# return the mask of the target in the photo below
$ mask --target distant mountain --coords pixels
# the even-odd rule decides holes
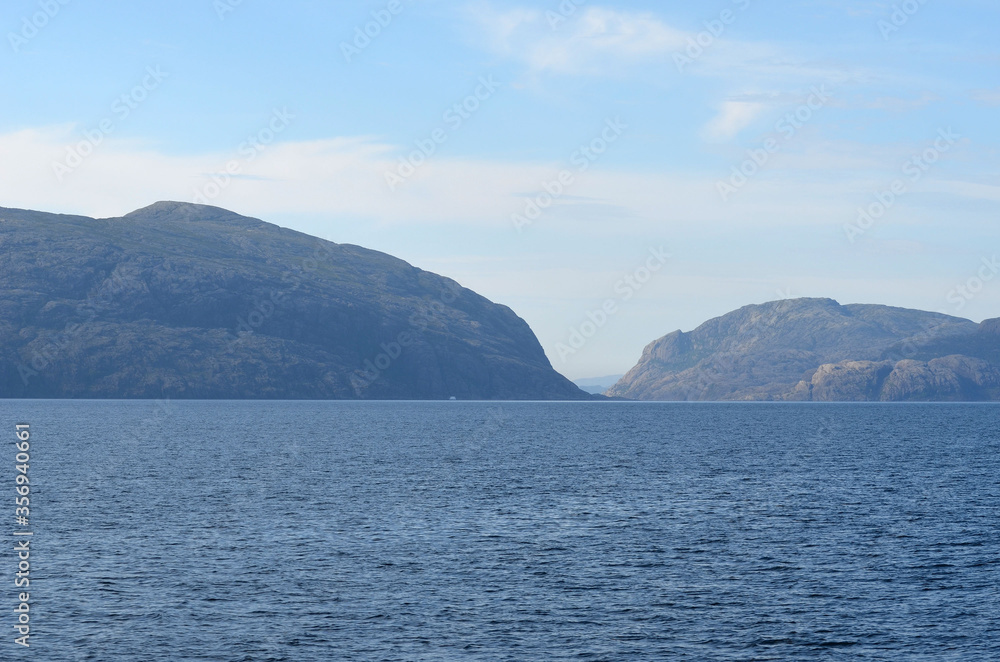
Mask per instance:
[[[585,399],[590,397],[553,370],[530,327],[507,307],[493,303],[449,279],[416,268],[394,257],[355,246],[336,244],[213,207],[163,201],[120,218],[97,219],[0,208],[0,398],[240,398]]]
[[[573,380],[578,387],[587,392],[593,394],[602,394],[619,381],[623,375],[619,374],[602,377],[589,378]]]
[[[956,401],[961,400],[1000,400],[1000,319],[981,323],[941,314],[877,305],[842,305],[830,299],[796,299],[748,306],[707,322],[689,333],[676,331],[646,346],[639,363],[606,394],[610,396],[646,400]]]

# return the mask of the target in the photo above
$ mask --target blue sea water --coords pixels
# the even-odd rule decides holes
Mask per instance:
[[[999,660],[1000,645],[1000,407],[991,405],[530,403],[82,402],[2,401],[0,419],[11,443],[2,445],[4,535],[13,530],[14,423],[31,423],[31,649],[14,645],[14,545],[1,555],[0,659],[132,661],[513,660]]]

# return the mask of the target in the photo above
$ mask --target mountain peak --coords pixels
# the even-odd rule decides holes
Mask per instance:
[[[978,325],[968,320],[937,313],[867,304],[842,305],[830,298],[801,298],[751,305],[707,321],[692,331],[670,333],[647,346],[637,365],[607,395],[648,400],[722,399],[726,400],[821,399],[835,396],[841,399],[918,399],[930,393],[943,399],[979,398],[1000,388],[1000,370],[995,386],[991,372],[976,362],[991,357],[989,345],[975,338],[999,326],[992,323]],[[893,361],[919,353],[931,353],[923,359],[932,362],[920,379],[903,372],[895,377],[909,385],[881,390],[885,377],[893,371]],[[832,387],[827,373],[856,378],[865,388]],[[967,355],[969,362],[933,363],[933,359],[958,354]],[[853,362],[864,363],[864,371],[855,366],[845,371],[827,370],[823,367]],[[938,376],[954,386],[949,390],[932,386]],[[810,391],[814,374],[820,390]],[[935,342],[947,344],[939,351],[930,347]]]
[[[996,335],[1000,335],[1000,318],[995,318],[982,321],[978,330],[980,334]]]
[[[760,304],[752,304],[744,307],[740,310],[751,310],[755,309],[774,310],[802,310],[825,309],[837,309],[842,308],[841,304],[834,299],[822,297],[800,297],[798,298],[788,298],[770,301]]]
[[[251,221],[256,225],[264,222],[257,219],[251,219],[231,211],[218,207],[207,205],[175,201],[159,201],[148,206],[131,212],[122,219],[157,222],[155,221],[193,222],[220,221],[224,222],[240,221],[244,222]]]
[[[589,399],[588,395],[554,370],[530,327],[510,309],[491,302],[447,278],[415,268],[386,254],[334,243],[211,206],[163,200],[120,218],[96,219],[23,211],[0,211],[0,256],[0,280],[5,288],[0,319],[0,397],[296,399]]]

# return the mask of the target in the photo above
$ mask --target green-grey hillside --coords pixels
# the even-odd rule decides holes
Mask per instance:
[[[449,279],[418,269],[394,257],[355,246],[333,243],[214,207],[164,201],[120,218],[97,219],[0,208],[0,398],[140,398],[439,399],[583,399],[590,397],[553,370],[530,327],[507,307],[493,303]]]
[[[606,395],[642,400],[806,400],[827,401],[1000,400],[1000,324],[996,319],[978,325],[971,321],[942,314],[877,305],[842,305],[830,299],[796,299],[748,306],[707,322],[690,332],[676,331],[647,345],[638,364],[610,390]]]

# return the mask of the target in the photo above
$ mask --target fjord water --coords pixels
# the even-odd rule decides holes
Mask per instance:
[[[32,424],[32,649],[15,647],[7,609],[0,658],[47,660],[164,660],[1000,660],[1000,408],[994,405],[291,402],[3,401],[0,407],[11,441],[15,422]],[[0,560],[9,578],[16,562],[9,551]],[[13,444],[8,445],[7,474],[12,484]],[[10,581],[3,604],[16,598]]]

